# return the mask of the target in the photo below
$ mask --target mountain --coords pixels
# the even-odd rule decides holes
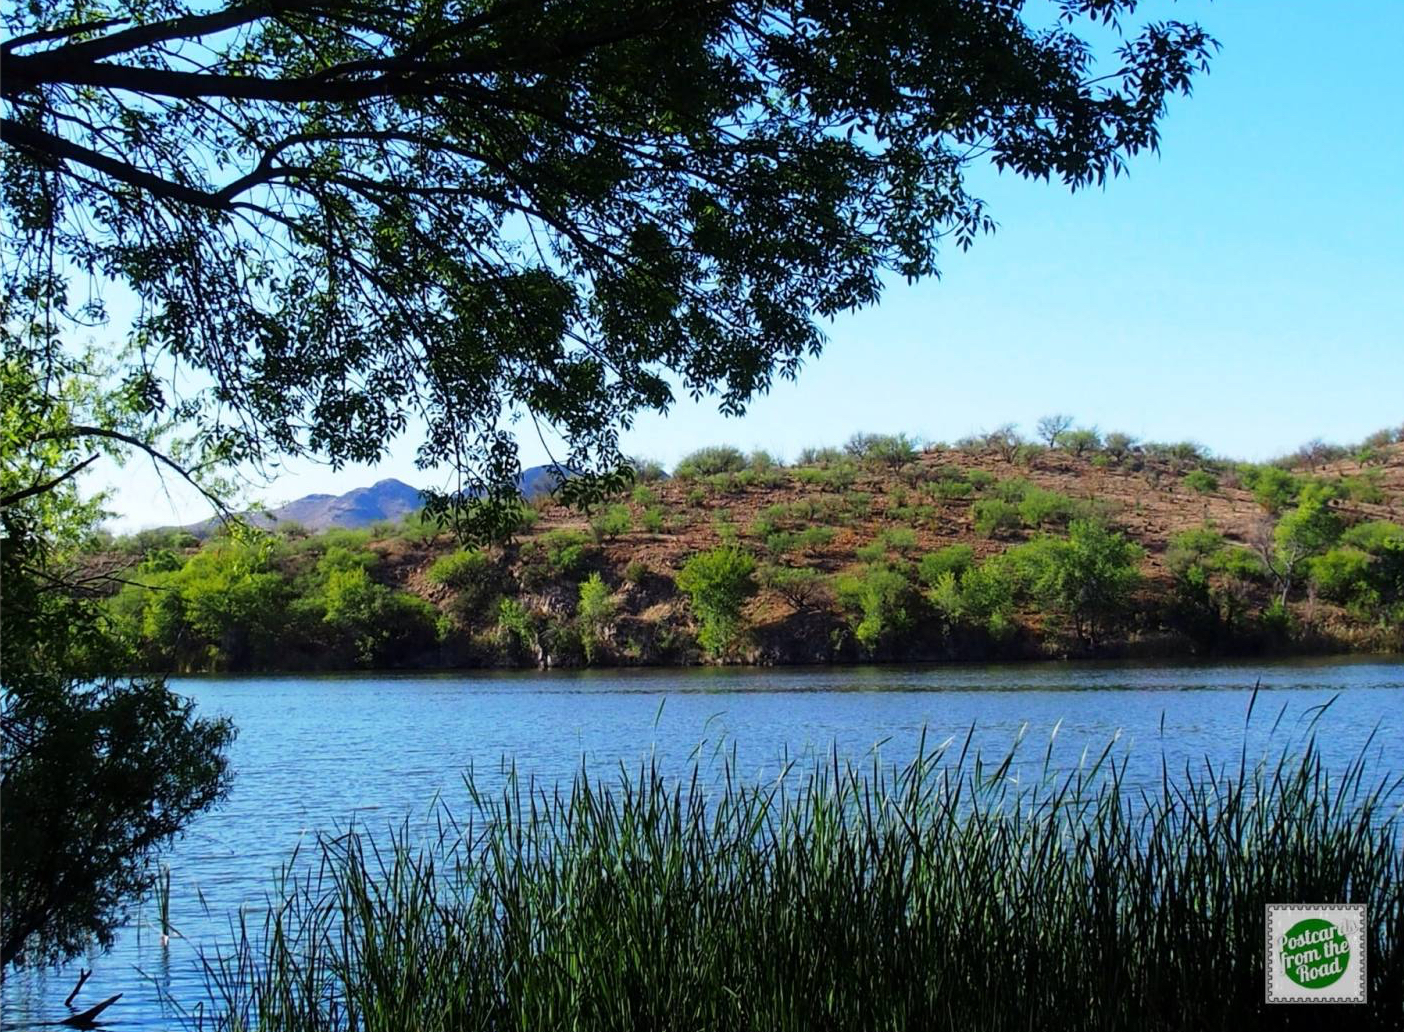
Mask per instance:
[[[316,493],[303,496],[262,514],[249,516],[252,522],[265,527],[287,522],[297,523],[312,531],[320,531],[335,527],[352,529],[365,527],[382,520],[397,521],[422,507],[423,499],[420,490],[394,478],[386,478],[368,487],[357,488],[340,495]],[[525,469],[519,477],[519,487],[524,497],[531,498],[551,491],[561,478],[555,466],[542,465]],[[215,527],[216,521],[209,520],[182,528],[203,537]]]
[[[271,522],[296,522],[311,530],[321,530],[331,527],[357,528],[367,526],[380,520],[398,521],[424,504],[419,490],[395,478],[386,478],[369,487],[356,488],[342,495],[314,494],[302,497],[270,511]]]

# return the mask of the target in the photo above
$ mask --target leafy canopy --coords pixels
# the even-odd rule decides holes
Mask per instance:
[[[422,424],[421,464],[450,464],[490,499],[513,499],[518,462],[513,416],[564,439],[569,469],[605,471],[621,464],[616,433],[639,410],[666,410],[679,389],[734,413],[821,349],[819,320],[877,302],[885,272],[911,279],[934,274],[942,241],[965,247],[994,224],[963,178],[972,160],[1078,187],[1102,182],[1156,140],[1168,96],[1187,91],[1215,45],[1195,24],[1130,24],[1136,0],[859,0],[855,3],[674,0],[468,0],[251,0],[191,8],[176,0],[36,0],[7,8],[3,61],[4,219],[15,246],[3,260],[3,319],[70,325],[108,320],[110,297],[132,298],[133,385],[151,413],[176,408],[233,458],[312,452],[336,463],[377,459],[393,436]],[[1102,61],[1083,37],[1092,24],[1121,42]],[[470,512],[477,531],[505,529],[492,505]]]

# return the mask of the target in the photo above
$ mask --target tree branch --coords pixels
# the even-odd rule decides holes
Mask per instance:
[[[34,484],[29,487],[4,496],[0,498],[0,508],[8,507],[30,497],[48,492],[75,475],[99,458],[99,453],[95,452],[82,462],[50,481]]]

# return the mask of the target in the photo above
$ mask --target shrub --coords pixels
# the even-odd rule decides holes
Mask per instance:
[[[593,662],[600,646],[607,636],[613,624],[616,612],[616,606],[608,587],[598,573],[593,573],[580,585],[577,610],[582,645],[587,663]]]
[[[799,452],[795,465],[802,467],[827,466],[844,463],[847,457],[841,449],[833,447],[806,447]]]
[[[1094,520],[1073,520],[1066,539],[1043,537],[1008,552],[1033,597],[1050,610],[1068,620],[1077,638],[1095,649],[1106,632],[1127,614],[1131,595],[1140,582],[1139,565],[1143,550]]]
[[[1187,487],[1200,494],[1211,494],[1219,489],[1219,480],[1211,473],[1202,469],[1197,469],[1185,475],[1184,482]]]
[[[1003,556],[996,556],[977,567],[973,566],[960,570],[953,568],[942,570],[930,584],[927,596],[932,606],[952,624],[980,628],[995,639],[1005,638],[1013,629],[1017,578],[1012,564]]]
[[[784,465],[767,451],[763,449],[757,449],[752,451],[748,457],[747,462],[750,470],[759,473],[765,473]]]
[[[929,587],[933,587],[944,574],[950,573],[958,576],[971,568],[974,562],[974,551],[968,544],[954,544],[923,556],[918,566],[918,577],[921,582]]]
[[[973,484],[964,480],[943,479],[929,486],[930,493],[936,498],[944,500],[951,500],[967,498],[973,494],[975,489]]]
[[[1136,444],[1136,439],[1127,433],[1114,431],[1107,434],[1103,444],[1104,450],[1111,456],[1118,461],[1125,459],[1131,452]]]
[[[689,596],[692,608],[701,626],[697,639],[707,651],[718,656],[724,655],[735,646],[743,630],[741,611],[745,602],[756,593],[755,561],[750,555],[734,547],[722,547],[694,555],[684,566],[677,578],[677,588]]]
[[[775,565],[768,565],[761,568],[759,577],[762,585],[780,596],[797,612],[817,608],[826,593],[826,579],[819,571],[809,568],[799,568]]]
[[[1366,504],[1382,504],[1387,500],[1382,487],[1382,470],[1372,470],[1357,476],[1348,475],[1340,477],[1340,485],[1346,497],[1357,503]]]
[[[1250,486],[1255,500],[1267,512],[1275,514],[1290,505],[1297,496],[1300,489],[1300,482],[1295,476],[1274,466],[1262,466],[1255,469]]]
[[[585,575],[591,556],[592,539],[582,532],[564,529],[548,531],[537,539],[524,545],[521,550],[523,583],[532,590],[539,590],[555,579],[577,581]]]
[[[662,508],[653,505],[645,511],[640,519],[644,529],[651,533],[662,533],[665,525],[665,517]]]
[[[983,435],[983,443],[986,447],[996,451],[1006,463],[1012,463],[1019,449],[1025,442],[1019,433],[1015,424],[1007,423]]]
[[[997,482],[993,486],[993,496],[999,500],[1010,503],[1019,503],[1032,487],[1030,482],[1022,478],[1011,478]]]
[[[880,561],[886,556],[886,550],[883,543],[880,539],[876,539],[866,544],[858,547],[854,551],[855,556],[860,562],[869,563],[875,563]]]
[[[503,646],[508,652],[517,652],[534,650],[538,643],[538,632],[531,614],[521,602],[515,599],[505,597],[499,600],[497,612],[497,631]]]
[[[1036,432],[1048,448],[1056,447],[1059,438],[1071,428],[1074,420],[1072,416],[1060,413],[1041,417],[1036,424]]]
[[[623,575],[625,580],[630,583],[637,585],[643,582],[647,578],[649,571],[647,564],[639,560],[632,560],[627,564]]]
[[[1018,505],[1019,516],[1024,525],[1035,528],[1054,525],[1063,526],[1080,513],[1084,507],[1079,502],[1064,494],[1035,487],[1030,487]]]
[[[884,547],[890,551],[903,555],[916,549],[918,543],[916,533],[908,528],[899,527],[889,529],[883,532],[879,539]]]
[[[985,491],[994,484],[997,478],[986,470],[972,469],[964,473],[964,479],[970,483],[978,491]]]
[[[985,537],[994,537],[1004,532],[1017,528],[1020,524],[1019,506],[1000,499],[983,499],[973,503],[972,510],[975,531]]]
[[[708,493],[703,487],[697,487],[690,490],[687,496],[687,500],[688,504],[694,507],[701,507],[705,505]]]
[[[433,584],[458,589],[480,578],[481,574],[491,565],[487,556],[480,551],[465,551],[461,550],[439,557],[429,566],[425,575],[427,580]]]
[[[658,502],[657,493],[645,483],[637,483],[631,493],[631,501],[635,504],[645,508],[654,505]]]
[[[747,460],[741,451],[732,446],[715,446],[696,450],[679,461],[673,473],[676,477],[685,479],[712,476],[718,474],[739,472],[747,467]]]
[[[615,504],[607,507],[592,520],[590,526],[596,541],[612,540],[620,535],[628,533],[632,528],[632,516],[628,507],[622,504]]]
[[[635,481],[641,484],[655,482],[665,479],[666,472],[662,464],[656,460],[636,457],[629,460],[629,464],[633,468]]]
[[[841,574],[834,582],[834,592],[841,606],[854,616],[853,633],[858,642],[870,653],[882,644],[899,640],[909,632],[913,624],[916,598],[909,581],[901,572],[881,564],[869,565],[862,573]]]
[[[1101,447],[1101,436],[1095,428],[1079,428],[1066,431],[1058,436],[1056,444],[1061,447],[1079,457],[1089,452],[1095,451]]]

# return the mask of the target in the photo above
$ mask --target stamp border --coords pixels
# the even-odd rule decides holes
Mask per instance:
[[[1367,922],[1367,905],[1362,903],[1309,904],[1303,903],[1270,903],[1265,905],[1264,916],[1264,998],[1267,1005],[1318,1004],[1364,1004],[1368,1002],[1368,954],[1369,940]],[[1301,910],[1305,909],[1349,913],[1360,918],[1361,940],[1359,975],[1359,996],[1321,996],[1290,998],[1273,998],[1275,966],[1272,962],[1272,912],[1276,910]]]

